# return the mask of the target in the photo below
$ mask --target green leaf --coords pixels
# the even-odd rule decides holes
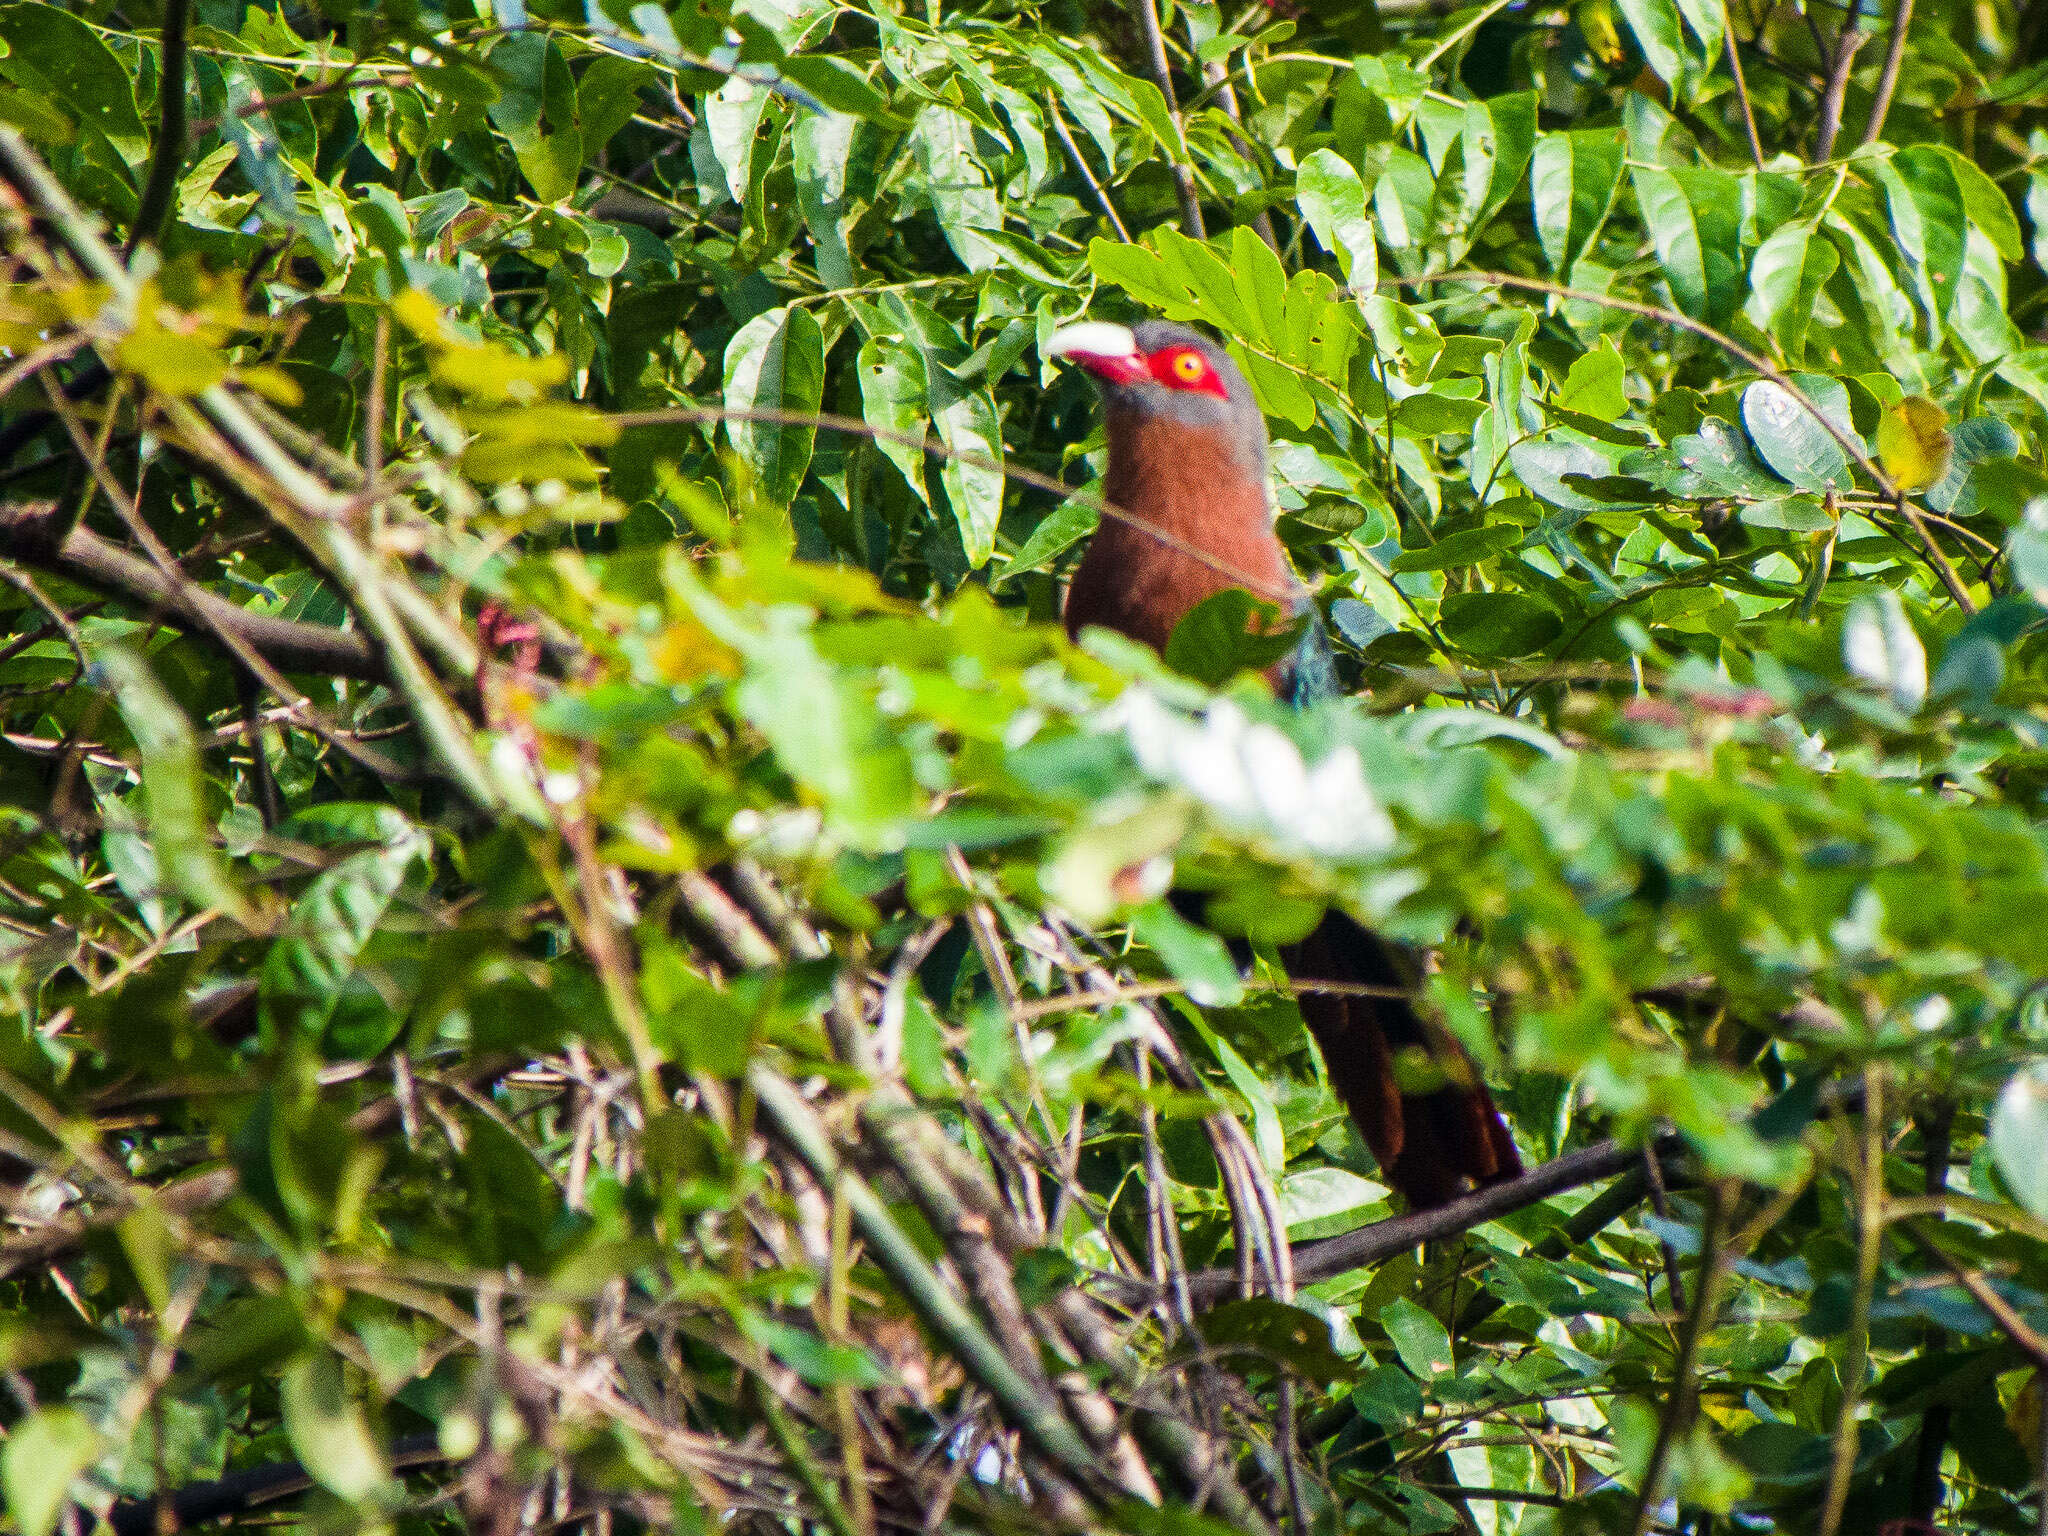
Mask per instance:
[[[962,264],[971,272],[987,271],[998,263],[1000,253],[994,245],[980,237],[979,231],[1003,228],[1003,204],[982,160],[974,151],[973,122],[961,113],[937,104],[927,105],[917,118],[911,139],[924,179],[925,189],[945,238]]]
[[[1266,1297],[1249,1297],[1226,1302],[1197,1317],[1197,1328],[1210,1348],[1226,1356],[1246,1351],[1269,1365],[1283,1366],[1311,1381],[1325,1384],[1354,1376],[1357,1367],[1333,1349],[1329,1324],[1313,1312]]]
[[[701,142],[709,149],[710,166],[698,165],[700,189],[722,187],[732,202],[744,205],[753,182],[752,168],[761,124],[772,97],[765,88],[733,76],[703,102],[700,120]]]
[[[1277,258],[1250,229],[1240,228],[1233,233],[1228,260],[1214,247],[1162,228],[1149,236],[1155,248],[1097,240],[1089,246],[1090,269],[1173,319],[1200,322],[1223,332],[1233,343],[1232,355],[1245,371],[1262,408],[1305,430],[1315,418],[1317,397],[1334,397],[1349,386],[1349,365],[1359,339],[1353,306],[1343,303],[1328,276],[1308,269],[1287,277]]]
[[[492,122],[505,134],[540,203],[558,203],[575,190],[585,153],[576,82],[558,46],[545,33],[520,31],[497,42],[487,57],[499,76],[502,94],[487,109]]]
[[[1377,241],[1367,204],[1366,190],[1355,169],[1333,150],[1323,147],[1306,156],[1297,172],[1296,202],[1324,248],[1336,255],[1348,285],[1361,294],[1373,293],[1377,280]]]
[[[1728,173],[1707,169],[1670,169],[1636,164],[1630,169],[1638,204],[1678,308],[1692,318],[1718,325],[1732,313],[1740,297],[1742,278],[1740,251],[1740,182]]]
[[[648,1011],[648,1031],[668,1059],[681,1063],[687,1070],[730,1079],[738,1078],[745,1070],[756,1029],[755,1021],[738,1005],[731,992],[713,986],[691,968],[675,946],[656,936],[643,941],[640,986]]]
[[[1436,196],[1439,203],[1450,201],[1440,212],[1453,237],[1446,251],[1450,259],[1458,259],[1513,194],[1531,160],[1536,138],[1536,97],[1530,91],[1467,104],[1453,154],[1447,158]]]
[[[1299,644],[1302,622],[1281,616],[1272,604],[1260,601],[1239,588],[1229,588],[1205,598],[1184,615],[1169,637],[1164,659],[1172,669],[1215,688],[1245,670],[1264,670],[1288,656]]]
[[[4,1486],[7,1506],[23,1536],[51,1536],[63,1511],[74,1479],[98,1460],[103,1448],[100,1437],[77,1408],[61,1406],[35,1410],[14,1424],[0,1452],[0,1486]]]
[[[318,874],[293,903],[285,934],[273,943],[262,970],[262,1000],[265,1014],[276,1026],[309,1040],[318,1040],[331,1021],[366,947],[371,943],[410,874],[430,870],[428,838],[393,806],[365,807],[374,821],[377,846],[348,854]],[[376,1040],[370,1050],[381,1049],[388,1041]]]
[[[867,1351],[855,1345],[829,1343],[807,1329],[799,1328],[748,1308],[738,1313],[742,1330],[811,1386],[826,1388],[841,1385],[856,1388],[874,1387],[888,1378]]]
[[[1673,495],[1695,499],[1725,497],[1774,498],[1783,494],[1784,483],[1772,477],[1756,458],[1742,432],[1716,416],[1701,420],[1698,431],[1675,439],[1666,453],[1625,457],[1620,466],[1624,473],[1642,473],[1658,464],[1670,471],[1666,483]]]
[[[9,85],[0,88],[0,120],[17,128],[33,142],[46,146],[60,148],[76,141],[79,126],[53,103],[37,92],[22,90]]]
[[[303,1469],[318,1484],[346,1502],[364,1501],[387,1486],[390,1476],[361,1409],[345,1392],[340,1361],[325,1351],[310,1351],[299,1355],[286,1367],[277,1385],[285,1432]]]
[[[1131,913],[1132,937],[1155,952],[1175,978],[1187,986],[1189,999],[1203,1006],[1232,1006],[1242,999],[1244,988],[1238,968],[1223,940],[1185,920],[1164,900],[1151,902]]]
[[[1214,1030],[1197,1015],[1191,1020],[1217,1059],[1233,1088],[1245,1099],[1251,1110],[1254,1143],[1269,1173],[1277,1177],[1286,1166],[1286,1143],[1283,1127],[1271,1089],[1231,1043]]]
[[[172,1300],[171,1275],[177,1256],[176,1242],[162,1211],[155,1203],[140,1205],[120,1222],[117,1229],[122,1248],[151,1308],[161,1316]]]
[[[1991,1116],[1988,1139],[1994,1161],[2003,1180],[2019,1204],[2039,1218],[2048,1221],[2048,1061],[2035,1060],[2013,1075],[2000,1093]]]
[[[1597,129],[1543,134],[1534,147],[1530,176],[1537,235],[1551,270],[1561,276],[1568,272],[1610,209],[1622,179],[1623,146],[1617,133]]]
[[[833,112],[860,117],[875,116],[887,110],[887,98],[852,64],[825,54],[807,53],[785,59],[779,67],[782,76],[802,89]]]
[[[857,361],[863,418],[871,427],[903,437],[923,438],[928,414],[924,359],[918,350],[901,338],[863,341]],[[895,465],[920,500],[929,502],[924,470],[925,450],[885,437],[874,438],[875,449]]]
[[[603,53],[590,62],[576,82],[577,108],[580,118],[583,160],[594,161],[639,108],[639,90],[658,86],[659,76],[646,62]]]
[[[130,167],[139,166],[147,152],[148,140],[137,106],[129,71],[96,30],[75,13],[39,2],[0,6],[0,44],[7,48],[0,74],[53,105],[61,107],[73,121],[106,137]]]
[[[1451,1374],[1455,1368],[1455,1356],[1449,1332],[1437,1318],[1408,1298],[1402,1297],[1379,1309],[1378,1320],[1390,1338],[1403,1364],[1417,1378],[1425,1383]]]
[[[1783,225],[1760,245],[1751,263],[1749,313],[1756,323],[1775,337],[1786,357],[1796,362],[1803,357],[1807,329],[1820,292],[1839,267],[1839,257],[1832,243],[1819,235],[1816,223],[1797,221]]]
[[[1443,600],[1438,621],[1445,638],[1469,654],[1507,660],[1540,652],[1561,634],[1564,626],[1555,611],[1533,597],[1516,591],[1454,593]]]
[[[1967,209],[1952,158],[1937,147],[1922,145],[1905,149],[1879,164],[1878,175],[1886,196],[1892,230],[1899,248],[1910,260],[1924,308],[1936,322],[1947,320],[1958,290],[1964,264]]]
[[[940,439],[953,454],[967,454],[988,464],[948,456],[939,471],[971,566],[978,569],[992,557],[1004,498],[1005,480],[1000,467],[1002,460],[1001,424],[993,396],[987,389],[964,394],[932,410],[932,421]]]
[[[1821,532],[1833,529],[1839,521],[1819,501],[1809,496],[1785,495],[1743,505],[1739,513],[1740,519],[1746,526],[1802,532]]]
[[[1925,650],[1907,615],[1898,594],[1887,587],[1857,596],[1845,614],[1842,645],[1845,664],[1851,674],[1885,691],[1901,710],[1913,712],[1925,701],[1928,690],[1928,670]]]
[[[1560,429],[1514,443],[1508,452],[1508,463],[1524,486],[1543,501],[1575,511],[1599,511],[1612,503],[1589,494],[1584,482],[1601,481],[1615,472],[1616,447],[1599,444],[1582,434]]]
[[[1335,1166],[1316,1166],[1289,1173],[1280,1191],[1283,1216],[1291,1240],[1301,1242],[1355,1229],[1385,1211],[1389,1192],[1385,1186]]]
[[[1627,22],[1652,70],[1663,80],[1674,87],[1683,80],[1686,70],[1680,14],[1674,0],[1615,0],[1616,7]]]
[[[2007,539],[2006,553],[2014,581],[2040,607],[2048,610],[2048,499],[2038,499],[2028,504],[2021,519]]]
[[[1997,417],[1973,416],[1956,423],[1949,433],[1949,464],[1941,479],[1925,493],[1928,504],[1943,514],[1955,514],[1974,470],[1981,464],[2017,458],[2022,446],[2019,438],[2010,425]]]
[[[1095,508],[1076,501],[1064,501],[1043,518],[1001,573],[1001,580],[1048,567],[1065,551],[1093,533],[1098,525],[1099,515]]]
[[[797,116],[791,139],[798,198],[805,225],[812,237],[819,280],[834,290],[855,287],[858,276],[846,233],[859,210],[848,189],[848,175],[857,121],[845,115],[807,113]],[[915,484],[922,485],[921,471]]]
[[[1712,69],[1722,53],[1725,40],[1725,11],[1717,0],[1677,0],[1678,7],[1688,26],[1699,40],[1702,74]]]
[[[793,616],[750,641],[750,666],[736,697],[742,712],[768,740],[785,772],[813,793],[835,821],[862,846],[875,846],[892,836],[897,822],[913,811],[917,798],[910,763],[897,733],[884,721],[868,690],[824,662]]]
[[[1626,366],[1619,352],[1603,345],[1581,355],[1573,361],[1554,401],[1560,407],[1607,422],[1618,420],[1628,410],[1628,400],[1624,390]]]
[[[1825,422],[1784,387],[1771,380],[1758,380],[1742,394],[1742,420],[1759,457],[1777,474],[1801,489],[1817,493],[1846,491],[1853,482],[1848,456]],[[1794,380],[1834,423],[1852,436],[1846,394],[1837,384],[1832,392],[1841,396],[1838,410],[1830,402],[1817,396],[1814,385],[1832,385],[1811,375],[1794,375]]]
[[[1390,572],[1397,573],[1451,569],[1481,564],[1519,545],[1527,537],[1524,529],[1509,525],[1470,529],[1446,535],[1435,544],[1405,551],[1389,565]]]
[[[727,346],[724,361],[724,405],[730,410],[815,414],[820,408],[824,383],[824,351],[821,331],[808,310],[795,306],[767,311],[744,325]],[[816,427],[802,422],[752,421],[735,418],[725,424],[735,449],[756,475],[763,496],[783,507],[793,501],[811,460]]]
[[[160,866],[173,887],[198,906],[215,908],[247,923],[255,921],[250,908],[215,847],[197,744],[189,721],[138,654],[118,645],[106,645],[93,652],[94,668],[113,698],[138,750],[143,805]]]
[[[2004,261],[2016,263],[2023,259],[2024,249],[2020,225],[2007,196],[1998,183],[1973,160],[1946,144],[1935,146],[1946,160],[1956,183],[1968,221],[1968,226],[1982,233]]]

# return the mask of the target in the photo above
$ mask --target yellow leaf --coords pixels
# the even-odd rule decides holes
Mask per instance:
[[[237,382],[276,405],[289,408],[303,403],[303,389],[290,374],[279,368],[265,364],[253,364],[236,369],[235,376]]]
[[[444,328],[440,310],[426,294],[417,289],[408,288],[394,296],[389,305],[392,314],[421,340],[433,345],[445,345],[449,338]]]
[[[2016,1395],[2008,1411],[2008,1425],[2023,1446],[2032,1447],[2040,1444],[2044,1391],[2044,1373],[2037,1369]]]
[[[464,420],[481,438],[509,448],[553,444],[606,446],[616,441],[620,431],[617,422],[584,406],[566,403],[545,402],[509,410],[465,412]]]
[[[1942,408],[1926,397],[1911,395],[1884,409],[1876,435],[1878,459],[1885,472],[1902,491],[1917,492],[1935,484],[1946,474],[1950,462],[1951,442]]]
[[[434,378],[475,399],[522,404],[538,400],[545,389],[564,383],[569,373],[568,358],[554,354],[526,358],[499,346],[457,344],[446,346],[432,362]]]
[[[230,372],[227,357],[192,337],[165,326],[147,291],[139,304],[135,327],[116,347],[115,359],[119,367],[142,378],[148,386],[162,394],[174,396],[194,395],[223,381]]]
[[[510,444],[494,439],[471,444],[462,455],[461,468],[470,479],[491,483],[557,480],[579,484],[596,482],[598,475],[596,467],[576,448],[559,444]]]
[[[1590,49],[1602,64],[1612,67],[1623,59],[1624,50],[1616,23],[1613,7],[1605,0],[1587,0],[1575,10],[1575,17]]]

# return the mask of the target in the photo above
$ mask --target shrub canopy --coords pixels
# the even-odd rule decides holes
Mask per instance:
[[[183,1521],[241,1507],[301,1464],[306,1523],[346,1530],[1417,1532],[2032,1530],[2041,1516],[2048,1317],[2048,357],[2048,9],[2006,1],[1201,4],[427,3],[263,9],[228,0],[0,6],[0,988],[1,1491],[17,1531],[159,1528],[145,1498],[184,1489]],[[1350,698],[1295,714],[1266,696],[1245,602],[1211,603],[1158,656],[1056,628],[1062,580],[1100,514],[1093,392],[1036,348],[1077,316],[1193,321],[1229,343],[1271,423],[1278,529],[1317,593]],[[1396,1225],[1370,1155],[1332,1097],[1275,952],[1334,905],[1434,954],[1419,1002],[1482,1062],[1537,1173],[1489,1206]],[[1207,897],[1201,927],[1162,898],[1168,880]]]

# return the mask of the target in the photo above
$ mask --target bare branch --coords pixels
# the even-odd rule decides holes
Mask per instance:
[[[188,580],[177,580],[152,563],[81,527],[73,527],[50,549],[49,540],[60,509],[45,500],[0,509],[0,555],[103,593],[149,607],[168,621],[199,633],[218,632],[236,636],[278,669],[382,682],[389,677],[380,654],[363,635],[323,625],[284,619],[246,609]]]

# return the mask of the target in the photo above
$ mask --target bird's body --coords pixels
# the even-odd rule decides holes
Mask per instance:
[[[1196,604],[1224,590],[1240,587],[1288,609],[1307,599],[1270,527],[1262,469],[1254,482],[1214,444],[1176,424],[1139,417],[1112,427],[1115,444],[1102,494],[1111,505],[1135,511],[1178,540],[1211,556],[1211,563],[1163,543],[1154,532],[1112,519],[1103,520],[1070,588],[1064,615],[1070,633],[1093,624],[1118,631],[1164,652],[1173,627]]]
[[[1298,703],[1335,691],[1319,620],[1275,533],[1266,482],[1266,436],[1263,420],[1240,373],[1219,348],[1195,332],[1157,321],[1136,328],[1084,323],[1056,333],[1046,352],[1072,358],[1097,378],[1104,399],[1109,455],[1103,498],[1131,519],[1105,518],[1070,586],[1065,612],[1069,633],[1100,625],[1164,651],[1174,628],[1198,602],[1236,587],[1310,621],[1304,645],[1268,674],[1281,696]],[[1322,1052],[1330,1078],[1393,1186],[1416,1208],[1439,1205],[1468,1189],[1520,1173],[1519,1154],[1469,1056],[1401,998],[1309,990],[1301,996],[1302,1013]],[[1295,980],[1405,993],[1415,981],[1406,956],[1335,909],[1307,939],[1282,951]]]

